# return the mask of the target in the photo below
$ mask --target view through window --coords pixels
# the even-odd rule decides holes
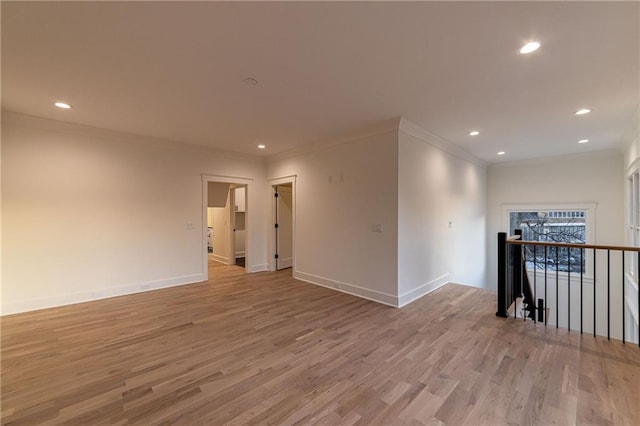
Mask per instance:
[[[587,210],[546,210],[544,211],[509,211],[509,218],[510,235],[514,234],[516,229],[522,229],[522,237],[523,241],[557,242],[579,244],[584,244],[586,240],[586,226]],[[581,248],[559,248],[551,247],[547,248],[546,255],[544,247],[526,246],[525,254],[528,268],[545,269],[545,264],[548,271],[556,271],[585,272],[586,255],[581,256]]]

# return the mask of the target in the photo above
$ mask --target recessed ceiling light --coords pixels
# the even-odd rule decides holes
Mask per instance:
[[[475,136],[479,135],[479,131],[472,131],[468,134],[471,136]]]
[[[504,151],[500,151],[496,154],[499,155],[505,155],[505,152]]]
[[[521,47],[520,52],[522,54],[528,54],[533,52],[537,50],[541,45],[538,41],[527,42],[524,46]]]
[[[587,139],[582,139],[577,142],[580,144],[588,143],[590,141]]]
[[[71,109],[71,105],[67,103],[59,101],[54,103],[55,106],[62,109]]]
[[[246,78],[242,80],[242,83],[247,86],[254,86],[258,84],[258,81],[254,78]]]
[[[590,113],[592,110],[588,108],[584,108],[575,112],[576,115],[584,115]]]
[[[258,146],[257,144],[257,148],[261,149],[265,149],[267,147],[263,144],[259,144]]]

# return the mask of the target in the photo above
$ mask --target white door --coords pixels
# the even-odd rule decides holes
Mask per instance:
[[[276,195],[276,251],[276,269],[279,270],[293,267],[293,197],[291,184],[275,185]]]
[[[245,250],[246,240],[245,215],[246,211],[246,188],[240,187],[235,189],[235,207],[234,212],[235,222],[234,226],[235,232],[235,259],[242,258],[246,256]]]

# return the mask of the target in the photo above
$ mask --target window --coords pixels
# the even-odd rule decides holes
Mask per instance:
[[[510,235],[514,235],[516,229],[522,229],[522,239],[526,241],[555,242],[577,244],[583,244],[593,241],[593,226],[595,214],[595,205],[589,204],[579,205],[547,205],[525,206],[503,206],[503,213]],[[563,248],[547,247],[545,256],[545,248],[540,246],[526,246],[525,252],[527,268],[542,270],[546,268],[548,272],[578,272],[589,273],[588,267],[591,263],[592,255],[589,250],[582,250],[578,248]]]

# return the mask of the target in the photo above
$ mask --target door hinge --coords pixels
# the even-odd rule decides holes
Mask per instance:
[[[276,223],[275,226],[275,228],[279,228],[279,224]]]
[[[277,255],[276,253],[274,257],[276,258],[274,259],[276,259],[280,258],[279,257],[278,253]]]
[[[279,197],[279,194],[277,192],[273,195],[277,198]]]

